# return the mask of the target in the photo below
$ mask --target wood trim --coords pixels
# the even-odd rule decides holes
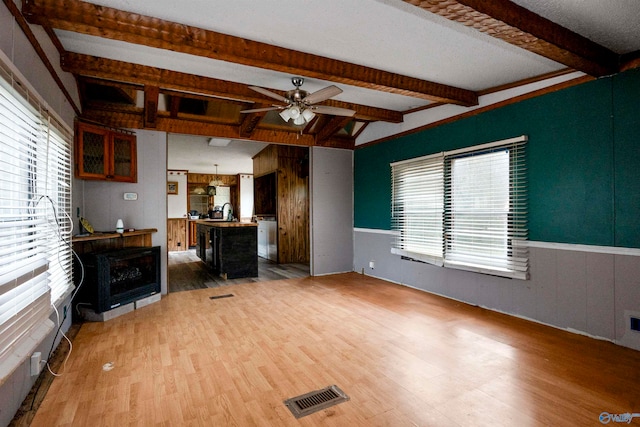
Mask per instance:
[[[48,36],[49,37],[56,48],[57,49],[60,56],[65,52],[64,48],[58,37],[55,33],[53,29],[49,26],[44,25],[43,28]]]
[[[534,13],[508,0],[433,0],[429,1],[413,0],[403,0],[406,2],[430,12],[473,28],[488,35],[588,74],[596,77],[613,74],[618,71],[618,55],[606,48],[572,31]]]
[[[523,79],[518,81],[497,86],[477,92],[480,97],[489,94],[518,87],[561,76],[574,72],[576,71],[568,67],[563,69],[543,74],[534,77]],[[403,111],[403,114],[409,114],[434,108],[446,104],[440,103],[433,103],[426,106],[414,108],[414,109]]]
[[[523,79],[518,81],[497,86],[483,90],[478,92],[480,96],[482,96],[526,85],[554,78],[573,73],[576,71],[568,67],[563,69],[543,74],[529,78]]]
[[[407,96],[468,106],[477,105],[478,97],[473,91],[428,81],[329,58],[297,51],[156,18],[74,0],[65,0],[63,6],[59,0],[24,0],[23,5],[23,15],[32,23],[52,26],[56,28],[199,56],[282,72],[302,75],[375,90]]]
[[[81,114],[80,108],[76,104],[70,93],[69,93],[53,66],[29,25],[14,2],[13,0],[4,0],[4,3],[13,16],[16,21],[34,49],[42,62],[73,109],[77,116]],[[51,41],[55,44],[55,41]]]
[[[621,56],[621,71],[625,71],[636,68],[640,68],[640,51],[635,51]]]
[[[571,80],[567,81],[508,99],[483,107],[450,117],[422,126],[362,144],[355,146],[355,149],[364,148],[376,144],[395,139],[453,122],[512,104],[516,103],[539,96],[591,81],[595,78],[588,76],[584,76]]]

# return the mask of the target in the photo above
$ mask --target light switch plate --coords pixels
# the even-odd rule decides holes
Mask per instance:
[[[138,198],[138,194],[134,192],[127,192],[125,193],[124,194],[124,200],[137,200]]]

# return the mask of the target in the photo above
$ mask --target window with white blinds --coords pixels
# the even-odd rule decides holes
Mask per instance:
[[[49,115],[44,107],[30,91],[14,80],[13,74],[0,64],[0,185],[0,378],[2,378],[28,355],[37,338],[41,338],[53,326],[48,318],[51,312],[51,304],[56,302],[73,288],[71,272],[71,221],[70,214],[71,192],[71,135]]]
[[[392,164],[392,228],[397,232],[395,245],[391,252],[399,255],[439,265],[443,263],[443,154],[437,154]]]
[[[470,148],[442,153],[438,155],[405,161],[392,164],[392,227],[398,233],[393,253],[438,265],[507,277],[522,279],[528,279],[528,246],[522,242],[528,239],[527,219],[526,137],[522,136]]]

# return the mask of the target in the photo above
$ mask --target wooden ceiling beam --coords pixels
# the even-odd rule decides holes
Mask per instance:
[[[282,72],[301,75],[364,88],[440,102],[469,106],[478,105],[478,95],[472,91],[329,58],[297,51],[156,18],[114,9],[76,0],[24,0],[22,8],[23,14],[29,22],[75,32],[225,61]]]
[[[228,99],[247,101],[257,103],[263,103],[267,101],[265,97],[250,89],[246,85],[228,81],[125,62],[81,54],[67,52],[61,56],[61,66],[63,70],[78,75],[136,84],[158,86],[164,89],[203,94]],[[368,121],[381,121],[393,123],[400,123],[404,120],[402,112],[333,100],[328,100],[321,103],[324,105],[355,110],[357,119]],[[284,95],[284,91],[269,89],[275,93]]]
[[[178,116],[180,106],[181,98],[176,96],[177,97],[171,97],[169,112],[170,110],[170,117],[176,119]]]
[[[277,144],[308,146],[316,145],[314,136],[309,134],[302,134],[294,132],[255,128],[250,138],[242,138],[240,132],[240,126],[236,125],[222,124],[181,119],[163,115],[158,115],[155,130],[171,133],[188,134],[231,139],[248,139],[256,141]],[[138,112],[110,111],[106,109],[88,109],[82,113],[82,119],[93,121],[117,128],[143,129],[144,114]],[[323,146],[348,149],[353,149],[355,140],[349,138],[331,138],[323,142]]]
[[[263,112],[258,112],[243,114],[241,116],[241,122],[239,128],[239,133],[242,138],[251,138],[257,126],[262,119],[267,113],[267,111],[261,111]],[[254,106],[257,108],[264,108],[269,106],[267,104]]]
[[[406,2],[438,15],[467,26],[516,46],[596,77],[613,74],[619,70],[619,55],[570,30],[536,14],[508,0],[403,0]]]
[[[144,124],[143,122],[145,128],[156,128],[156,121],[158,113],[159,86],[150,86],[148,85],[144,87]]]
[[[351,117],[335,116],[327,122],[319,131],[316,135],[316,144],[324,146],[325,142],[330,139],[331,136],[344,127],[354,118]]]

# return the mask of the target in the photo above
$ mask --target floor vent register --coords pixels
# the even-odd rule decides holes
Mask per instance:
[[[284,401],[285,404],[296,418],[300,418],[310,414],[335,405],[342,402],[348,401],[349,397],[335,385],[333,385],[323,389],[307,393]]]

